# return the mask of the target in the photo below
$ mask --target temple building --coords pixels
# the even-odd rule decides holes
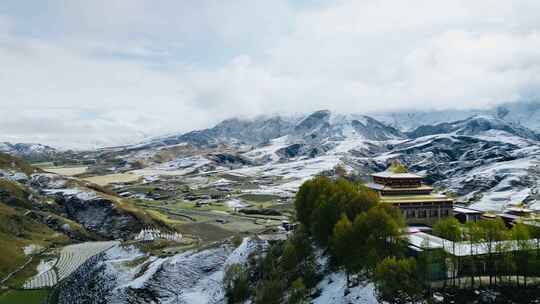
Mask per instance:
[[[422,177],[418,175],[410,173],[395,173],[386,171],[380,173],[372,174],[372,182],[366,185],[380,194],[380,203],[391,204],[399,208],[404,216],[408,224],[419,224],[432,225],[437,221],[446,217],[453,216],[453,200],[445,195],[436,193],[433,193],[433,188],[422,183]]]

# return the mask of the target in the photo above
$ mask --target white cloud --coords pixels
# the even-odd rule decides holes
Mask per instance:
[[[344,0],[314,5],[307,2],[300,5],[285,1],[153,1],[147,0],[125,1],[51,1],[41,7],[30,7],[13,0],[0,13],[0,89],[2,93],[0,116],[1,139],[16,141],[38,141],[59,146],[84,146],[116,144],[137,140],[145,136],[184,131],[209,126],[229,116],[265,114],[271,112],[302,112],[326,108],[341,111],[361,112],[417,108],[468,108],[519,100],[539,93],[540,83],[540,5],[539,1],[434,1]]]

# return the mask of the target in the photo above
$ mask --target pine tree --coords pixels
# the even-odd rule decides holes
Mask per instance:
[[[339,265],[343,265],[346,273],[347,279],[347,287],[350,283],[350,274],[354,269],[354,254],[353,247],[355,242],[352,229],[352,224],[348,218],[343,214],[341,218],[335,225],[331,245],[332,252],[336,259]]]
[[[394,257],[389,257],[380,262],[376,267],[374,277],[377,290],[377,295],[380,300],[392,303],[408,303],[417,301],[420,297],[422,291],[421,286],[418,282],[416,264],[415,260],[411,258],[407,259],[397,259]]]
[[[458,220],[452,217],[448,217],[450,218],[443,219],[435,223],[433,227],[433,232],[437,235],[447,240],[451,241],[451,246],[452,254],[450,258],[452,262],[452,283],[455,287],[455,278],[459,271],[459,261],[456,254],[456,243],[462,239],[462,234],[463,234],[461,225]]]

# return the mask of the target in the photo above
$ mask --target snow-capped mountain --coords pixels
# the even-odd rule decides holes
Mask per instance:
[[[54,156],[58,151],[54,148],[44,145],[36,143],[16,143],[14,144],[6,142],[0,142],[0,152],[6,153],[15,156],[32,159],[44,159],[48,157]]]
[[[469,203],[483,209],[501,209],[509,204],[524,203],[534,207],[540,207],[536,202],[539,174],[540,147],[538,134],[522,125],[489,115],[478,115],[452,122],[421,126],[408,132],[402,132],[368,116],[349,114],[339,114],[324,110],[298,117],[286,117],[278,116],[247,120],[235,119],[227,120],[209,129],[192,132],[145,143],[142,150],[131,156],[136,158],[143,155],[149,166],[142,171],[154,174],[160,170],[190,175],[205,172],[226,172],[247,177],[268,179],[277,177],[288,182],[266,187],[264,191],[292,195],[301,183],[316,174],[331,174],[338,163],[361,178],[367,178],[369,173],[386,169],[391,160],[399,159],[412,170],[426,175],[426,180],[441,189],[453,192],[461,202]],[[154,162],[153,154],[165,151],[175,151],[177,156],[165,161]]]
[[[366,179],[370,173],[385,170],[392,160],[398,159],[407,165],[411,170],[425,175],[427,181],[442,190],[454,193],[460,202],[472,204],[478,208],[499,210],[510,204],[523,203],[531,207],[540,209],[540,203],[537,199],[540,177],[540,139],[537,133],[515,122],[511,122],[496,116],[478,115],[456,121],[433,124],[425,124],[411,131],[403,132],[369,116],[352,114],[340,114],[322,110],[305,115],[260,117],[253,119],[231,119],[223,121],[212,128],[156,138],[136,145],[86,152],[78,158],[95,159],[102,163],[96,172],[131,172],[147,178],[163,175],[197,176],[203,174],[207,176],[229,174],[253,180],[257,187],[248,191],[267,193],[292,197],[302,182],[318,174],[333,174],[335,167],[340,165],[359,178]],[[50,151],[46,147],[35,150]]]
[[[429,135],[440,134],[451,134],[473,136],[482,136],[497,133],[496,135],[502,135],[503,132],[510,136],[515,136],[526,139],[534,140],[538,140],[540,136],[534,132],[516,123],[508,122],[498,118],[487,116],[482,116],[478,115],[466,119],[454,122],[444,123],[433,125],[425,125],[419,127],[413,131],[407,133],[408,136],[412,138],[416,138]]]
[[[390,125],[403,131],[411,131],[423,125],[434,125],[442,123],[463,120],[474,115],[482,115],[496,117],[510,123],[519,124],[536,132],[540,132],[540,102],[536,101],[522,101],[505,103],[496,106],[480,109],[452,110],[443,110],[399,111],[375,113],[368,114],[372,117],[386,124]]]
[[[540,177],[540,147],[536,133],[520,125],[492,117],[475,116],[464,120],[430,126],[423,126],[406,134],[410,138],[391,146],[389,151],[382,154],[377,158],[397,158],[406,163],[412,171],[423,173],[429,182],[440,188],[455,194],[461,202],[472,204],[476,208],[487,210],[501,210],[509,205],[522,203],[536,209],[540,209],[537,199]]]
[[[308,142],[323,142],[329,138],[342,138],[353,136],[360,138],[374,140],[381,140],[401,137],[402,135],[397,129],[388,126],[372,118],[362,115],[350,115],[336,114],[326,110],[322,110],[303,116],[293,116],[287,117],[283,116],[263,117],[252,119],[228,119],[211,128],[187,133],[154,139],[146,143],[147,146],[162,146],[186,143],[201,147],[216,146],[222,144],[230,145],[239,144],[256,145],[268,143],[272,140],[285,136]]]

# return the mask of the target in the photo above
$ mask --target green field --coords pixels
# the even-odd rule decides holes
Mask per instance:
[[[255,202],[268,202],[277,201],[280,197],[275,195],[265,194],[253,194],[247,193],[249,194],[243,194],[238,197],[240,198],[248,201]]]
[[[16,290],[8,291],[4,293],[0,294],[0,304],[43,304],[47,298],[49,291],[45,289],[38,290]]]

